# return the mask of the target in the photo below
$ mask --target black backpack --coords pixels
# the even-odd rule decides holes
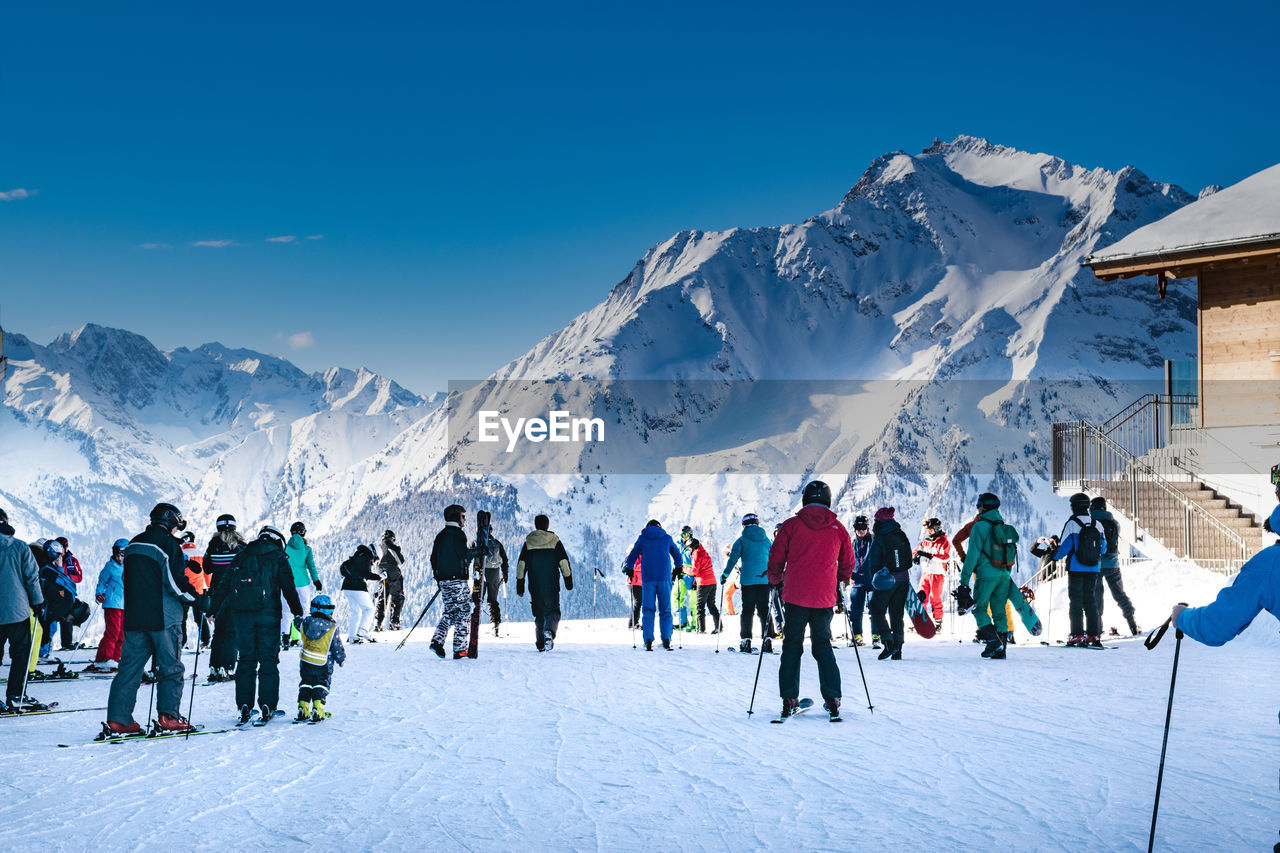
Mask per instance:
[[[1120,530],[1118,522],[1111,518],[1104,518],[1099,520],[1106,540],[1107,547],[1104,556],[1110,557],[1118,555],[1119,550]]]
[[[1081,528],[1077,536],[1073,557],[1074,562],[1085,567],[1094,568],[1099,565],[1103,553],[1102,544],[1103,537],[1098,528],[1097,522],[1092,522],[1086,527],[1078,518],[1072,517]]]
[[[269,609],[270,604],[279,596],[279,592],[272,583],[272,561],[268,559],[268,554],[253,554],[243,550],[236,558],[231,567],[228,605],[233,612],[257,612]]]

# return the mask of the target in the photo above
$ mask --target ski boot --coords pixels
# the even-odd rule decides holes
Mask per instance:
[[[308,701],[304,701],[300,700],[298,703],[298,713],[295,719],[298,722],[302,722],[310,720],[312,716],[312,703]]]
[[[671,640],[668,638],[662,640],[662,645],[663,649],[669,651],[673,650],[671,643]]]
[[[358,635],[350,638],[349,637],[348,644],[361,644],[365,642],[363,638]]]
[[[493,627],[493,636],[498,639],[499,636],[499,623],[494,622]]]
[[[1085,639],[1083,635],[1071,635],[1067,640],[1066,647],[1083,647],[1085,644]]]
[[[464,659],[468,659],[468,653],[466,649],[462,649],[454,652],[452,656],[454,660]]]
[[[737,650],[743,653],[751,653],[754,651],[752,647],[750,638],[742,639]]]
[[[865,643],[862,634],[855,634],[852,641],[848,644],[851,646],[864,647]]]
[[[940,618],[935,621],[935,632],[940,632],[943,626],[943,622]]]
[[[124,736],[132,736],[141,735],[143,732],[141,725],[136,722],[132,722],[127,724],[113,721],[107,721],[104,725],[102,739],[106,739]]]
[[[1100,649],[1104,648],[1099,635],[1087,635],[1083,645],[1089,648]]]
[[[82,672],[92,674],[112,674],[117,671],[117,668],[99,665],[97,662],[93,662],[83,669]]]
[[[240,710],[238,725],[246,725],[250,722],[252,715],[252,708],[248,705],[242,705],[239,710]]]
[[[1007,639],[1011,633],[1001,634],[997,632],[997,636],[1000,641],[998,648],[990,654],[988,659],[993,660],[1002,660],[1006,659],[1007,653],[1007,642],[1012,640]]]
[[[981,654],[982,658],[991,658],[997,651],[1002,649],[1004,645],[1002,637],[993,625],[987,625],[979,629],[979,635],[983,642],[985,642],[985,646]]]
[[[317,700],[313,703],[313,707],[311,715],[311,722],[322,722],[326,717],[326,713],[323,701]]]
[[[1109,628],[1108,637],[1119,637],[1121,636],[1117,628],[1113,626]]]
[[[773,654],[772,638],[767,637],[762,641],[761,652],[763,654]]]
[[[824,702],[824,707],[827,711],[831,722],[838,722],[842,721],[840,710],[841,699],[837,697],[829,699]]]
[[[281,637],[281,651],[287,651],[290,647],[290,634],[287,632],[282,632]]]
[[[6,702],[5,707],[5,713],[10,714],[19,714],[32,711],[48,710],[50,706],[41,703],[31,697],[25,696],[9,698]]]
[[[653,651],[653,640],[646,640],[644,643],[644,647],[646,651]]]
[[[785,719],[794,715],[797,711],[799,703],[797,698],[783,699],[783,708],[779,719]]]
[[[1132,636],[1137,636],[1140,632],[1137,624],[1133,615],[1131,614],[1126,617],[1126,620]]]
[[[276,715],[276,710],[264,703],[259,706],[259,724],[265,724],[271,721]]]
[[[1008,645],[1016,645],[1016,642],[1014,632],[1011,630],[1004,633],[1003,638],[1007,646]]]
[[[872,650],[878,650],[882,648],[880,640],[880,635],[873,633],[872,636]]]
[[[904,643],[903,634],[895,633],[894,638],[894,648],[890,659],[895,661],[902,660],[902,652]]]
[[[441,641],[433,640],[429,647],[438,657],[442,659],[446,657],[446,652]]]
[[[879,660],[885,660],[891,658],[895,652],[895,640],[893,635],[881,635],[881,651],[877,658]]]
[[[159,733],[170,734],[197,731],[196,728],[189,723],[185,718],[180,715],[171,715],[161,712],[158,716],[156,724],[156,730]]]

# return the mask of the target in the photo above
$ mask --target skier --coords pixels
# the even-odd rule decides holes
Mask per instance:
[[[202,645],[206,642],[204,612],[207,608],[205,596],[208,588],[208,576],[204,571],[200,557],[196,553],[195,533],[188,530],[183,533],[181,540],[185,563],[184,573],[196,596],[196,600],[191,605],[184,605],[184,618],[182,628],[182,645],[185,649],[188,645],[187,616],[193,615],[196,625],[196,645]]]
[[[75,601],[75,584],[68,575],[65,563],[67,551],[58,539],[47,539],[42,546],[44,561],[36,554],[37,561],[41,566],[39,574],[42,592],[46,605],[41,626],[42,640],[38,654],[42,660],[51,654],[52,635],[56,627],[69,618]],[[70,648],[69,630],[63,636],[64,648]]]
[[[709,609],[715,622],[710,634],[718,634],[721,628],[720,613],[716,601],[718,582],[709,553],[698,539],[694,538],[689,541],[694,564],[694,570],[697,586],[697,620],[699,633],[707,632],[706,613]]]
[[[375,641],[366,631],[373,612],[373,601],[366,584],[367,581],[379,581],[380,577],[373,569],[375,560],[372,550],[366,545],[360,543],[349,558],[342,563],[339,571],[343,579],[341,587],[349,608],[348,643],[355,644]]]
[[[84,671],[92,673],[113,673],[118,670],[123,632],[124,587],[123,582],[123,552],[130,542],[123,538],[115,541],[112,548],[112,554],[100,571],[95,591],[95,599],[102,607],[104,618],[104,632],[99,644],[95,659]]]
[[[1013,611],[1017,610],[1024,624],[1030,631],[1032,626],[1038,624],[1038,618],[1029,603],[1026,593],[1016,583],[1009,591],[1009,599],[1005,606],[1006,623],[1010,629],[1001,635],[1006,644],[1014,644],[1014,624]],[[966,558],[965,544],[970,537],[974,526],[981,518],[982,510],[975,512],[974,517],[964,524],[952,537],[950,541],[959,562],[963,565]],[[985,644],[985,640],[976,633],[973,642]],[[988,616],[993,615],[988,605]],[[952,597],[957,595],[953,590]],[[1032,553],[1036,554],[1033,547]]]
[[[1100,564],[1108,546],[1102,526],[1090,516],[1090,499],[1085,493],[1075,493],[1069,499],[1071,515],[1064,526],[1055,558],[1067,560],[1070,630],[1067,646],[1074,647],[1086,646],[1101,648],[1101,612],[1098,602]]]
[[[1124,589],[1119,566],[1120,529],[1118,523],[1108,509],[1105,497],[1098,496],[1092,499],[1090,506],[1090,517],[1100,524],[1107,546],[1101,558],[1097,589],[1095,594],[1099,615],[1099,628],[1102,623],[1101,618],[1104,607],[1104,594],[1101,586],[1104,579],[1113,597],[1120,608],[1132,635],[1140,634],[1135,618],[1135,609]]]
[[[214,589],[217,606],[224,606],[233,613],[237,646],[237,665],[235,675],[235,698],[241,725],[248,722],[255,707],[259,710],[261,722],[267,722],[275,716],[279,698],[279,655],[281,650],[278,633],[282,610],[282,596],[292,614],[300,620],[303,612],[293,579],[293,573],[284,550],[287,541],[276,528],[267,525],[261,528],[257,537],[236,555],[230,566],[222,575],[221,586]]]
[[[865,515],[859,515],[855,518],[852,545],[854,557],[854,568],[851,581],[852,589],[848,611],[853,635],[850,645],[864,646],[862,635],[863,620],[872,589],[872,576],[868,569],[868,562],[874,540],[870,530],[868,519]],[[878,641],[875,645],[879,647]]]
[[[405,598],[402,568],[404,561],[403,553],[397,543],[395,533],[391,530],[385,530],[382,541],[383,548],[379,566],[383,581],[375,600],[375,631],[383,631],[384,613],[387,617],[387,629],[392,630],[399,630],[401,626],[401,612]]]
[[[992,659],[1005,659],[1007,655],[1007,633],[1010,627],[1007,612],[1007,600],[1018,590],[1011,577],[1011,570],[1016,562],[1016,531],[1006,524],[999,510],[1000,500],[994,493],[984,492],[977,499],[978,518],[972,525],[968,548],[964,558],[960,587],[954,592],[962,614],[973,608],[979,636],[985,644],[981,657]],[[1039,621],[1032,612],[1031,617],[1024,616],[1024,622],[1033,636],[1042,633]],[[976,596],[970,591],[969,582],[976,574]]]
[[[13,713],[45,707],[24,695],[32,644],[33,623],[43,617],[44,601],[39,582],[39,570],[29,545],[15,537],[16,530],[9,524],[7,513],[0,508],[0,645],[7,644],[11,660],[6,689],[5,712]]]
[[[633,563],[624,563],[623,573],[627,577],[632,597],[632,609],[628,629],[633,630],[640,627],[641,621],[641,612],[643,600],[643,587],[641,558],[637,557]]]
[[[468,566],[477,555],[468,548],[467,537],[463,529],[465,510],[460,505],[452,504],[444,509],[445,527],[435,536],[430,557],[433,575],[440,589],[443,611],[430,645],[431,650],[441,658],[445,657],[444,642],[451,626],[454,630],[453,643],[453,659],[467,659],[471,608]],[[522,590],[522,585],[518,580],[518,588]]]
[[[301,622],[300,631],[303,637],[300,657],[300,669],[297,720],[322,721],[326,716],[325,705],[327,701],[335,662],[342,667],[346,657],[337,626],[333,619],[334,604],[326,594],[319,594],[309,603],[310,615]]]
[[[285,553],[290,565],[295,589],[304,612],[308,611],[313,592],[320,592],[323,588],[317,571],[311,546],[306,541],[306,528],[304,522],[296,521],[291,526],[289,539],[285,547]],[[292,620],[282,614],[280,626],[282,651],[290,646]]]
[[[69,585],[71,600],[71,608],[75,607],[77,600],[77,585],[83,581],[83,571],[78,559],[69,546],[69,539],[65,536],[59,536],[56,540],[63,548],[64,554],[62,563],[63,573]],[[69,609],[67,616],[57,621],[60,632],[60,650],[74,650],[76,646],[73,634],[73,628],[77,623],[72,617],[73,611]]]
[[[740,641],[739,652],[752,653],[753,620],[759,619],[762,638],[761,653],[772,653],[772,639],[767,632],[769,599],[768,560],[772,544],[760,524],[755,512],[744,514],[741,521],[742,533],[732,545],[727,564],[720,581],[725,583],[741,560],[739,579],[743,598],[740,619]]]
[[[211,683],[232,680],[237,654],[234,618],[230,609],[223,605],[215,607],[212,594],[209,601],[213,625],[213,632],[209,660],[210,672],[207,680]],[[246,547],[246,539],[238,533],[236,519],[231,514],[221,514],[216,521],[216,532],[207,545],[202,565],[209,576],[209,586],[211,590],[221,586],[223,577],[237,554]]]
[[[487,551],[476,554],[477,568],[483,570],[483,578],[484,594],[488,604],[493,633],[497,638],[501,621],[501,610],[498,597],[500,585],[508,583],[509,571],[509,561],[504,545],[491,533],[491,514],[485,510],[477,510],[477,523],[487,531]],[[478,541],[473,547],[477,552],[482,552]]]
[[[923,576],[921,589],[931,605],[936,629],[941,631],[944,608],[942,595],[951,554],[951,545],[938,518],[930,518],[923,521],[922,528],[924,537],[913,554],[913,561],[918,565],[922,565]]]
[[[564,578],[565,590],[570,591],[574,588],[570,562],[562,542],[549,528],[549,517],[540,514],[535,517],[535,530],[528,535],[520,553],[517,564],[517,594],[523,596],[526,576],[528,580],[531,607],[535,623],[535,643],[540,652],[552,650],[560,619],[560,577]]]
[[[656,519],[650,519],[642,531],[624,561],[624,565],[631,565],[635,576],[641,579],[643,614],[642,630],[646,651],[653,650],[655,611],[658,615],[660,635],[663,649],[671,650],[672,622],[671,587],[682,575],[683,559],[680,550]],[[668,557],[670,561],[669,572],[667,566]]]
[[[874,515],[873,542],[867,563],[867,572],[874,578],[878,571],[886,570],[892,575],[893,585],[885,589],[874,589],[871,599],[871,632],[879,635],[883,648],[878,656],[879,660],[901,660],[904,641],[904,611],[907,595],[912,592],[909,577],[912,553],[909,541],[896,520],[894,507],[880,507]]]
[[[123,641],[120,663],[109,692],[106,729],[112,735],[141,733],[141,727],[132,716],[144,667],[151,661],[158,680],[157,689],[158,729],[173,732],[193,729],[180,712],[184,670],[179,647],[184,604],[194,600],[194,593],[186,579],[183,553],[176,536],[187,524],[180,511],[173,504],[161,503],[152,508],[147,528],[131,540],[124,550],[123,579],[124,588]]]
[[[841,696],[840,674],[831,643],[831,622],[838,582],[850,580],[853,568],[853,555],[850,535],[831,510],[832,492],[825,482],[812,481],[804,487],[801,510],[780,526],[769,553],[768,576],[771,586],[780,587],[786,613],[782,656],[779,672],[779,687],[783,703],[782,718],[793,715],[798,707],[801,658],[806,627],[809,633],[811,652],[817,662],[821,692],[830,718],[838,721]]]

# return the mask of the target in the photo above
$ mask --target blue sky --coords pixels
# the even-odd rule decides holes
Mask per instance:
[[[167,348],[213,341],[283,354],[307,369],[366,365],[422,393],[489,373],[603,298],[650,245],[679,230],[792,223],[834,205],[876,155],[966,133],[1092,166],[1137,165],[1150,175],[1189,188],[1232,183],[1279,160],[1280,114],[1274,107],[1276,4],[1064,4],[1050,14],[1019,4],[985,6],[982,15],[958,4],[737,4],[449,4],[29,4],[11,9],[0,64],[0,192],[29,191],[0,200],[0,306],[5,326],[44,342],[87,321],[132,329]]]

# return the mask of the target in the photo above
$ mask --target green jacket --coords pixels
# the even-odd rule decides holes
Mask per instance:
[[[301,535],[293,533],[288,542],[285,551],[293,576],[295,587],[312,585],[319,579],[314,560],[312,549]]]
[[[981,514],[977,522],[973,525],[969,540],[966,544],[966,551],[961,576],[961,584],[968,586],[974,573],[980,579],[1010,575],[1009,569],[1000,569],[992,565],[988,557],[990,551],[993,526],[1004,521],[998,509],[991,509]]]

